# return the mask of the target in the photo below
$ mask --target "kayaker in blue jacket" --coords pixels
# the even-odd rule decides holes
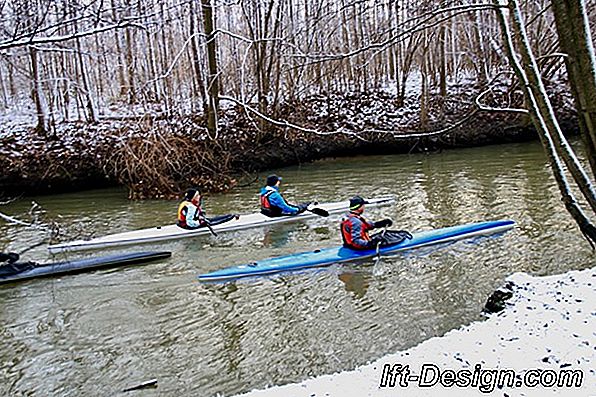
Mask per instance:
[[[282,178],[276,175],[269,175],[266,180],[266,186],[262,188],[260,192],[261,212],[263,214],[270,217],[291,216],[304,212],[310,203],[304,203],[297,205],[289,204],[281,194],[279,191],[279,187],[281,183]]]
[[[388,230],[373,235],[369,235],[369,231],[380,228],[390,227],[393,223],[391,219],[385,219],[376,222],[372,222],[362,216],[365,206],[368,202],[360,196],[355,196],[350,199],[350,205],[348,214],[342,219],[340,228],[344,245],[344,247],[356,250],[366,250],[375,249],[380,246],[397,244],[407,238],[411,239],[412,237],[410,233],[406,231],[392,231]]]
[[[177,225],[182,228],[187,229],[194,229],[207,226],[211,226],[227,222],[233,219],[239,219],[238,215],[231,214],[207,218],[205,212],[201,209],[202,199],[200,191],[195,188],[190,188],[185,194],[183,201],[179,204]]]

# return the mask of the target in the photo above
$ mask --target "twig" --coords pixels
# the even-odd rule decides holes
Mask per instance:
[[[8,222],[14,224],[16,224],[26,226],[33,226],[33,224],[24,222],[20,220],[0,212],[0,218],[2,218]]]

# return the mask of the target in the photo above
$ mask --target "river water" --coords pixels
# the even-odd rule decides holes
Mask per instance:
[[[0,369],[2,376],[0,395],[61,396],[114,396],[127,387],[157,377],[159,387],[141,392],[142,396],[173,395],[228,395],[352,368],[482,318],[480,311],[487,297],[510,274],[521,271],[544,276],[594,266],[596,258],[564,209],[539,143],[526,143],[449,151],[431,155],[374,156],[333,159],[275,170],[284,177],[283,191],[290,200],[336,201],[357,194],[369,197],[392,195],[398,200],[394,206],[370,209],[367,213],[373,219],[391,217],[397,227],[414,231],[476,221],[507,218],[517,221],[517,228],[501,236],[425,249],[365,263],[335,265],[325,269],[244,280],[227,284],[201,284],[196,279],[197,274],[260,259],[340,244],[337,217],[167,243],[113,250],[166,249],[174,251],[171,259],[145,265],[0,285]],[[32,199],[44,208],[46,218],[60,222],[64,233],[108,234],[174,222],[177,203],[173,201],[130,202],[121,188],[22,199],[1,208],[3,212],[28,220]],[[207,197],[206,208],[209,213],[252,212],[258,207],[258,184]],[[43,241],[48,232],[0,223],[0,250],[19,251]],[[44,244],[27,252],[27,259],[51,261]],[[91,254],[70,254],[69,259]]]

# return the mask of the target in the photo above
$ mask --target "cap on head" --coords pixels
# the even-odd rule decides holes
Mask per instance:
[[[269,175],[266,180],[267,187],[268,186],[274,186],[278,183],[277,182],[282,180],[282,178],[274,174],[273,175]]]
[[[200,195],[200,190],[197,188],[191,188],[186,191],[184,198],[187,201],[191,201],[198,192]]]
[[[360,196],[357,195],[357,196],[352,197],[350,200],[350,210],[355,210],[359,209],[362,205],[367,204],[369,204],[369,202],[364,199]]]

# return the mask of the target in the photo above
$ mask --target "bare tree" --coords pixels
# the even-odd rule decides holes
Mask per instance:
[[[498,14],[509,59],[521,84],[533,123],[539,133],[543,145],[566,207],[568,211],[574,219],[582,232],[591,243],[596,243],[596,228],[590,221],[587,215],[582,209],[571,190],[570,185],[565,175],[561,160],[565,161],[578,186],[592,208],[592,212],[596,214],[595,195],[590,182],[581,168],[572,150],[566,141],[561,132],[550,102],[543,85],[538,67],[529,44],[518,1],[514,0],[507,0],[513,28],[513,34],[505,13],[498,0],[494,0],[495,5],[498,6]],[[521,63],[517,58],[517,51],[521,54]],[[518,45],[514,45],[514,35]]]
[[[572,93],[575,99],[576,108],[579,115],[579,124],[587,154],[591,167],[593,176],[596,177],[596,62],[585,2],[582,0],[574,1],[552,0],[553,9],[559,38],[559,44],[563,53]]]
[[[208,91],[209,95],[208,104],[208,123],[207,127],[212,137],[217,137],[217,114],[219,107],[219,81],[217,61],[216,50],[216,37],[214,32],[215,20],[213,13],[213,8],[211,0],[202,0],[203,20],[207,43],[208,63],[209,74],[208,77]]]

